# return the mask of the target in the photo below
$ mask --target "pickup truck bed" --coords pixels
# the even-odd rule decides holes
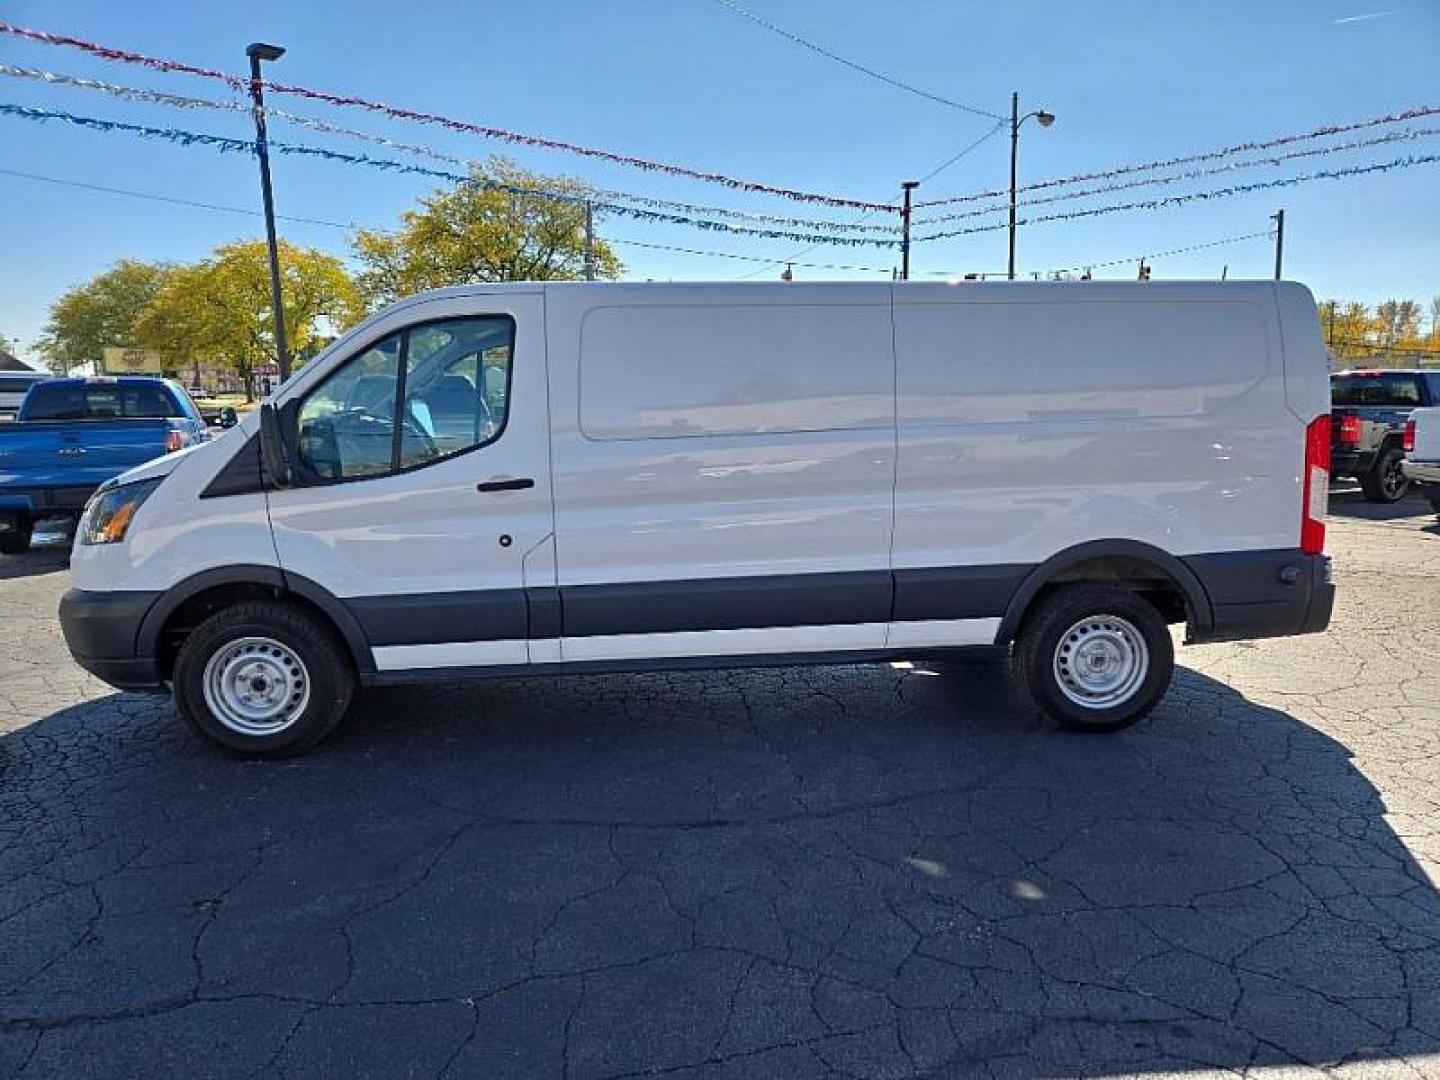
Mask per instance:
[[[1440,371],[1412,369],[1369,369],[1340,372],[1331,376],[1332,404],[1332,476],[1352,476],[1360,482],[1367,500],[1380,503],[1396,503],[1408,493],[1410,481],[1401,470],[1403,431],[1413,409],[1440,405]]]
[[[1440,515],[1440,406],[1413,410],[1407,425],[1406,444],[1406,457],[1402,465],[1403,474],[1419,488],[1437,514]]]
[[[28,392],[15,422],[0,425],[0,553],[15,553],[27,549],[34,522],[43,518],[79,516],[93,491],[102,483],[139,464],[187,445],[209,439],[209,431],[194,404],[179,386],[167,380],[122,377],[110,379],[46,380]]]

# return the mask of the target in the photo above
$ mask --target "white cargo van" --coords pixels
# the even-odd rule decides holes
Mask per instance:
[[[77,534],[61,619],[71,651],[83,666],[118,688],[172,688],[181,716],[198,732],[245,754],[292,754],[318,741],[340,721],[356,685],[569,671],[876,660],[1011,645],[1019,676],[1042,711],[1073,727],[1110,730],[1140,718],[1163,696],[1174,667],[1168,623],[1185,623],[1190,641],[1306,633],[1326,627],[1334,595],[1322,546],[1329,444],[1326,364],[1312,297],[1300,285],[1266,284],[517,284],[449,289],[397,302],[346,334],[224,439],[138,467],[95,494]]]

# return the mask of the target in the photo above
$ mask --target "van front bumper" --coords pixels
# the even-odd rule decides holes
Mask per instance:
[[[70,589],[62,597],[59,608],[59,619],[64,637],[74,660],[84,669],[117,689],[132,691],[154,691],[162,689],[163,680],[158,657],[137,655],[137,642],[142,621],[161,595],[157,592],[127,591],[93,591]]]

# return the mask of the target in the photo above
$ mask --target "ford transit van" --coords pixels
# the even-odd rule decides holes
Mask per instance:
[[[95,493],[78,528],[60,621],[77,662],[116,688],[172,691],[179,714],[196,732],[242,754],[290,755],[334,729],[358,685],[571,671],[872,661],[1005,646],[1034,704],[1065,726],[1110,731],[1143,717],[1164,694],[1173,673],[1172,623],[1192,642],[1308,633],[1327,626],[1334,596],[1323,546],[1330,443],[1326,363],[1312,296],[1291,283],[899,284],[512,284],[448,289],[396,302],[345,334],[225,437],[131,470]]]

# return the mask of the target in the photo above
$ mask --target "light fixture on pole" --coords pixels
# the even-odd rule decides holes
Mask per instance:
[[[260,66],[262,61],[275,61],[285,54],[285,48],[271,44],[253,42],[245,49],[250,61],[250,90],[254,106],[253,111],[256,130],[256,153],[259,161],[264,215],[266,228],[273,311],[274,336],[278,371],[282,382],[290,376],[290,359],[286,340],[278,250],[269,162],[262,79]]]
[[[1030,112],[1023,117],[1019,115],[1018,91],[1012,94],[1012,109],[1010,122],[1011,138],[1009,202],[1009,239],[1008,280],[1014,280],[1016,265],[1015,255],[1017,224],[1016,220],[1018,140],[1021,125],[1030,118],[1035,118],[1041,127],[1047,128],[1055,122],[1055,115],[1042,109]]]

